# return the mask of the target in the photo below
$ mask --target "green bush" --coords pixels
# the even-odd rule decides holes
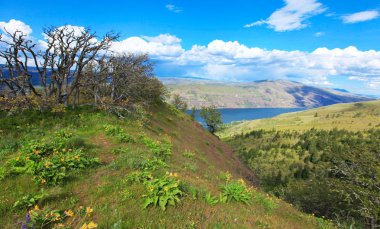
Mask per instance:
[[[248,204],[251,198],[251,195],[249,191],[246,187],[244,183],[239,181],[233,181],[225,184],[220,187],[221,192],[220,197],[220,202],[223,203],[227,203],[232,201],[241,202],[247,204]]]
[[[159,158],[153,157],[155,158],[149,159],[137,158],[132,161],[132,168],[142,170],[154,171],[160,169],[165,168],[169,167],[168,166],[164,161]]]
[[[380,159],[380,130],[376,129],[354,132],[346,130],[325,130],[311,129],[303,132],[291,131],[255,131],[238,136],[230,140],[230,144],[237,150],[240,156],[254,171],[260,181],[261,186],[267,191],[271,192],[291,203],[308,213],[350,224],[354,223],[362,228],[371,227],[378,227],[380,223]],[[270,209],[269,203],[264,203]]]
[[[38,201],[44,197],[44,194],[39,194],[31,195],[33,194],[29,194],[25,196],[24,196],[20,199],[15,202],[13,206],[13,208],[20,209],[28,209],[34,206],[38,203]]]
[[[116,137],[117,140],[121,143],[129,143],[134,142],[134,140],[131,135],[127,133],[121,128],[117,126],[109,125],[104,125],[104,128],[107,135]]]
[[[145,171],[136,171],[134,172],[133,172],[128,175],[127,175],[126,179],[125,179],[127,183],[144,183],[148,181],[153,179],[153,176],[151,172]]]
[[[33,178],[37,184],[46,185],[56,185],[60,183],[68,176],[68,172],[74,170],[81,170],[90,167],[99,163],[98,158],[91,158],[84,154],[82,149],[67,149],[67,142],[69,142],[73,135],[67,131],[61,130],[56,133],[53,139],[38,142],[33,140],[26,143],[19,151],[19,156],[12,158],[6,163],[9,168],[9,172],[15,174],[25,173],[33,175]]]
[[[209,192],[205,194],[204,199],[205,203],[209,205],[214,206],[219,202],[218,197],[214,196],[212,196],[210,192]]]
[[[179,189],[179,181],[172,177],[167,176],[163,176],[162,178],[155,179],[146,183],[146,187],[147,193],[144,197],[145,199],[143,206],[143,208],[147,208],[149,206],[159,206],[162,210],[166,210],[167,205],[175,206],[180,202],[180,198],[183,196],[183,192]]]
[[[172,145],[169,138],[168,137],[163,140],[162,142],[158,141],[156,141],[148,137],[144,137],[143,140],[143,142],[148,149],[152,152],[158,157],[164,160],[165,160],[172,155]]]
[[[194,158],[195,154],[188,150],[185,150],[182,154],[183,156],[190,159]]]

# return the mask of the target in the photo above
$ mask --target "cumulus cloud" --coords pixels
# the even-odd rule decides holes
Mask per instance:
[[[9,33],[13,33],[17,31],[21,31],[22,32],[26,35],[30,35],[32,32],[32,30],[30,26],[21,21],[13,19],[12,19],[8,22],[3,22],[5,21],[0,22],[0,28],[4,33],[9,32]]]
[[[215,40],[206,45],[194,45],[190,50],[184,50],[180,43],[180,39],[166,34],[155,37],[143,38],[130,38],[126,40],[129,45],[127,45],[129,51],[135,50],[149,52],[153,57],[153,59],[161,62],[165,60],[165,67],[169,68],[178,76],[192,76],[209,78],[221,80],[227,80],[248,81],[267,78],[272,79],[294,79],[308,84],[325,85],[331,85],[331,78],[339,76],[351,77],[350,80],[355,80],[352,76],[361,77],[374,85],[374,79],[380,77],[380,51],[370,50],[366,51],[362,51],[353,46],[342,49],[338,49],[319,48],[311,52],[276,50],[271,50],[255,47],[249,47],[236,41],[229,41]],[[139,42],[134,43],[130,43],[129,39],[135,39]]]
[[[143,37],[131,37],[121,41],[114,42],[111,47],[112,51],[120,53],[148,53],[154,57],[165,59],[172,57],[177,57],[181,55],[184,51],[180,43],[181,39],[171,35],[167,34],[162,34],[155,37],[141,36]]]
[[[164,6],[167,7],[165,8],[172,12],[177,13],[181,13],[183,11],[182,8],[179,7],[172,4],[168,4]]]
[[[260,20],[244,26],[245,27],[250,28],[248,27],[258,26],[266,24],[269,28],[273,29],[278,32],[282,32],[286,31],[297,30],[304,28],[308,26],[306,20],[316,15],[323,13],[326,9],[323,5],[316,0],[285,0],[285,6],[279,9],[274,12],[265,20]]]
[[[379,17],[380,15],[379,11],[375,10],[367,10],[369,11],[364,11],[346,15],[341,17],[343,22],[347,24],[350,24],[362,22],[366,21],[373,20]]]

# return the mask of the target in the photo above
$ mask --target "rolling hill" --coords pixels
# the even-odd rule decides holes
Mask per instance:
[[[240,157],[255,173],[263,189],[297,206],[304,211],[333,220],[339,228],[377,228],[380,224],[380,217],[378,209],[380,201],[380,179],[379,147],[380,141],[380,100],[375,101],[344,104],[339,104],[298,112],[283,114],[273,118],[242,122],[228,125],[218,135],[228,143]]]
[[[238,122],[227,125],[218,135],[223,138],[228,138],[235,135],[261,129],[268,130],[276,129],[277,130],[291,130],[300,131],[307,130],[311,128],[330,130],[335,128],[340,129],[346,129],[351,131],[366,130],[380,126],[380,100],[374,101],[344,104],[337,104],[329,106],[317,108],[299,112],[288,113],[277,116],[273,118],[263,119],[248,121]]]
[[[224,82],[220,82],[201,79],[160,78],[171,92],[178,94],[185,99],[189,106],[199,108],[202,106],[214,105],[220,108],[265,108],[269,107],[282,108],[313,107],[317,107],[340,103],[347,103],[372,100],[371,98],[346,92],[341,90],[337,90],[308,86],[297,82],[281,80],[271,81],[267,80],[248,83]]]

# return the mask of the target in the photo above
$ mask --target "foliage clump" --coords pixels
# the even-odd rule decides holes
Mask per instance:
[[[380,162],[379,158],[380,130],[375,129],[355,132],[344,130],[323,130],[311,129],[305,132],[287,131],[255,131],[238,136],[229,141],[237,150],[241,157],[255,172],[265,189],[286,200],[301,207],[304,211],[339,221],[343,219],[347,223],[354,222],[362,227],[380,226],[380,194],[379,190],[380,184]]]
[[[145,200],[143,206],[145,208],[149,206],[159,206],[162,210],[166,210],[166,206],[176,206],[180,201],[180,199],[184,194],[179,185],[179,181],[175,177],[175,175],[171,176],[166,175],[162,177],[154,179],[151,181],[145,183],[146,185],[147,194],[144,196]]]
[[[222,124],[221,114],[219,110],[214,106],[209,106],[211,107],[202,107],[202,108],[200,112],[200,117],[203,118],[207,126],[209,131],[213,134],[219,129]]]
[[[220,197],[220,202],[223,203],[228,203],[232,201],[241,202],[245,204],[248,204],[251,198],[251,194],[249,189],[246,186],[244,181],[242,180],[238,180],[240,181],[232,181],[228,182],[220,187],[221,192]]]
[[[175,108],[184,112],[187,110],[188,106],[188,105],[184,99],[178,94],[173,94],[172,96],[172,100],[171,102]]]
[[[99,163],[99,159],[89,157],[84,154],[82,149],[69,149],[65,148],[72,137],[72,133],[65,131],[58,131],[53,139],[49,139],[47,142],[30,141],[23,145],[19,150],[18,156],[10,159],[7,164],[8,169],[10,174],[18,174],[22,173],[31,174],[35,182],[40,185],[56,185],[62,183],[68,176],[68,172],[74,170],[78,170],[93,166]]]

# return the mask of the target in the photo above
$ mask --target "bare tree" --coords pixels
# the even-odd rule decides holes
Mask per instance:
[[[120,36],[113,33],[107,33],[104,37],[99,40],[98,36],[88,28],[83,28],[66,26],[60,27],[52,27],[45,29],[43,34],[46,40],[41,44],[37,44],[21,31],[11,33],[5,30],[6,34],[0,37],[0,57],[4,58],[6,62],[4,68],[8,68],[9,76],[2,74],[0,82],[8,86],[8,87],[13,94],[27,95],[33,93],[34,95],[47,98],[54,97],[57,103],[68,105],[70,97],[74,96],[73,103],[74,107],[80,91],[80,83],[84,76],[84,70],[88,64],[103,58],[113,41],[114,41]],[[42,93],[38,92],[31,81],[33,75],[28,68],[31,64],[34,68],[39,78],[42,89]]]

